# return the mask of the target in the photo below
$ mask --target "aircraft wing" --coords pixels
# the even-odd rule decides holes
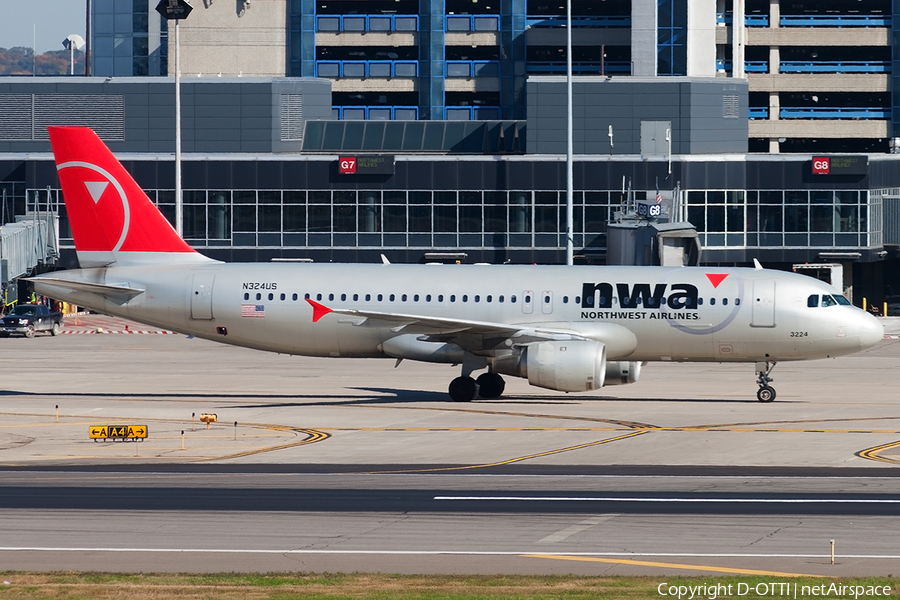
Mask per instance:
[[[539,341],[558,340],[556,341],[598,339],[593,335],[588,335],[572,329],[543,327],[524,324],[512,324],[462,319],[356,309],[332,309],[307,298],[314,311],[313,318],[314,322],[331,313],[345,317],[344,321],[356,326],[367,327],[388,327],[394,333],[419,334],[425,341],[451,341],[470,351],[480,351],[497,347],[510,341],[515,345],[523,345]]]

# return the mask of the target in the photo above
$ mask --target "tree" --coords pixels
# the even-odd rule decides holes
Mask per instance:
[[[70,54],[68,50],[51,51],[34,56],[32,49],[27,47],[15,47],[8,49],[0,48],[0,76],[56,76],[69,74],[70,66]],[[84,75],[84,52],[75,51],[75,75]]]

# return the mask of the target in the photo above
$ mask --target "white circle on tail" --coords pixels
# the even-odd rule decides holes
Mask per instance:
[[[104,177],[116,190],[123,205],[124,219],[122,231],[118,241],[111,251],[116,252],[120,250],[128,234],[130,226],[130,206],[127,197],[122,186],[108,171],[94,164],[82,161],[70,161],[57,166],[58,171],[72,167],[80,167],[88,169],[97,173]],[[105,189],[105,186],[101,187],[95,184],[103,182],[84,182],[85,185],[95,204],[99,201],[100,196]]]

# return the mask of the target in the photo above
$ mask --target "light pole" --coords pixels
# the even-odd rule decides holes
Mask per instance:
[[[566,74],[567,96],[567,140],[566,173],[567,188],[566,195],[566,265],[574,265],[573,198],[573,127],[572,54],[572,15],[571,10],[572,0],[567,0],[567,69]]]
[[[175,184],[176,220],[175,229],[179,236],[183,236],[183,207],[181,171],[181,105],[180,82],[180,57],[179,22],[190,14],[192,8],[186,0],[161,0],[156,7],[156,11],[169,21],[175,20],[175,38]]]

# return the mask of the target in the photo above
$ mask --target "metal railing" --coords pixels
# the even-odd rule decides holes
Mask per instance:
[[[543,62],[533,61],[526,64],[526,73],[531,75],[544,74],[565,74],[567,66],[565,62]],[[584,75],[598,75],[601,71],[601,64],[598,62],[573,62],[573,74]],[[602,71],[607,74],[630,74],[631,70],[631,64],[627,61],[606,61],[603,65]]]
[[[781,61],[779,66],[780,72],[785,73],[891,73],[891,61]]]
[[[418,29],[418,15],[316,15],[317,32],[382,32],[386,33],[393,32],[404,32],[415,33]]]
[[[887,27],[891,25],[892,17],[883,15],[782,15],[779,22],[781,27]]]
[[[854,119],[863,120],[885,120],[890,118],[890,109],[882,108],[856,107],[781,107],[779,114],[781,119],[815,119],[848,120]]]
[[[405,121],[418,119],[418,107],[414,106],[332,106],[332,116],[338,120],[379,120],[383,121],[392,120],[400,120]]]
[[[451,61],[449,60],[445,62],[445,77],[452,78],[493,77],[499,77],[499,61]]]
[[[444,120],[451,120],[484,121],[487,120],[499,120],[500,116],[500,107],[490,106],[470,106],[466,107],[444,107]]]
[[[572,28],[625,28],[631,26],[631,15],[623,15],[621,16],[579,17],[572,16]],[[530,16],[526,18],[526,28],[565,28],[567,23],[565,16]]]
[[[769,16],[767,15],[749,14],[751,15],[745,15],[745,27],[769,27]]]
[[[782,27],[836,27],[840,28],[849,27],[890,27],[892,20],[891,16],[881,15],[827,15],[781,15],[778,24]],[[759,14],[746,14],[745,19],[745,27],[769,27],[769,15]],[[717,24],[727,25],[733,23],[733,13],[717,13]]]
[[[316,76],[328,78],[414,78],[418,76],[418,63],[414,61],[393,61],[374,60],[370,61],[316,61]]]
[[[499,31],[499,16],[493,15],[448,15],[444,17],[445,19],[444,28],[446,33],[479,32],[495,32]]]
[[[780,61],[779,66],[779,73],[849,73],[880,74],[891,73],[891,61]],[[769,73],[769,61],[745,61],[745,72],[752,73]],[[732,60],[716,59],[716,69],[720,72],[732,72]]]

